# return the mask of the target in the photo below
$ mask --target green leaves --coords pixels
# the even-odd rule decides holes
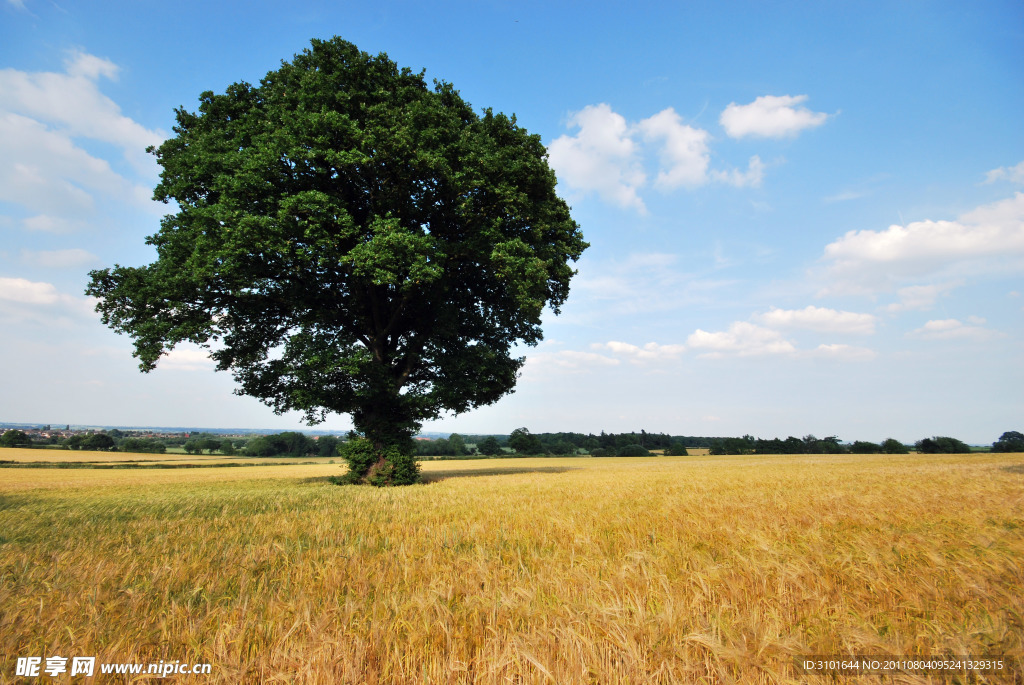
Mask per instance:
[[[428,235],[417,234],[401,227],[397,219],[377,217],[369,225],[369,239],[353,247],[342,259],[342,263],[350,265],[352,274],[367,281],[373,285],[387,287],[402,293],[422,288],[441,279],[445,272],[439,260],[441,256],[436,249],[436,240]]]
[[[538,320],[545,302],[547,293],[546,285],[548,274],[545,263],[523,240],[518,238],[495,245],[491,252],[490,259],[494,270],[494,274],[506,293],[520,309]]]
[[[203,92],[197,113],[177,109],[174,136],[154,150],[162,170],[154,197],[178,208],[149,239],[159,255],[153,265],[95,270],[87,292],[97,297],[105,325],[133,337],[142,370],[152,370],[161,355],[183,340],[205,345],[216,339],[218,369],[231,371],[244,394],[255,396],[279,412],[299,410],[315,423],[331,412],[348,412],[375,445],[397,444],[425,419],[490,403],[512,391],[522,360],[509,356],[514,343],[536,344],[541,338],[541,313],[546,305],[556,312],[568,295],[573,263],[587,246],[565,203],[554,194],[555,180],[539,137],[519,127],[514,118],[486,109],[479,117],[450,84],[440,82],[428,89],[421,74],[400,68],[383,54],[371,56],[339,38],[319,41],[255,85],[239,82],[220,94]]]

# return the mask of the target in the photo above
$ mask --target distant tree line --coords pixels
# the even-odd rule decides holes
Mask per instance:
[[[485,456],[498,456],[511,453],[518,455],[535,456],[545,455],[558,456],[589,455],[594,456],[618,456],[620,452],[627,452],[642,456],[652,452],[670,450],[679,455],[685,455],[685,447],[707,448],[715,438],[696,436],[673,436],[663,433],[649,433],[645,431],[618,434],[602,432],[598,434],[570,432],[546,433],[531,433],[526,427],[515,429],[510,435],[466,435],[465,439],[466,445],[473,445],[478,454]],[[421,445],[421,453],[425,453],[435,441]]]
[[[299,432],[288,432],[245,439],[233,439],[209,433],[193,433],[187,436],[145,437],[118,429],[102,431],[76,433],[65,438],[54,436],[43,438],[16,429],[5,431],[0,437],[0,447],[33,447],[91,451],[105,451],[150,454],[166,454],[169,448],[181,448],[188,454],[215,454],[265,457],[270,456],[300,457],[305,456],[338,456],[339,438],[327,434],[314,439]]]
[[[457,433],[453,433],[447,438],[441,438],[434,440],[416,440],[417,456],[430,456],[463,457],[474,456],[478,453],[477,449],[467,446],[465,439]]]
[[[297,457],[308,456],[338,456],[337,448],[341,441],[336,437],[328,435],[322,436],[315,440],[310,437],[298,432],[283,432],[277,434],[257,437],[247,442],[240,453],[246,456],[266,457],[277,456]]]
[[[855,453],[861,454],[878,453],[903,454],[908,453],[909,449],[898,440],[890,438],[879,444],[861,441],[857,441],[849,445],[844,445],[837,436],[818,438],[812,434],[799,438],[790,436],[783,440],[778,438],[770,439],[756,438],[750,435],[745,435],[740,438],[729,438],[713,439],[709,454],[716,455],[766,454],[832,454]]]
[[[813,436],[765,439],[747,435],[740,437],[675,436],[662,433],[635,432],[625,433],[531,433],[526,427],[517,429],[509,435],[454,435],[448,439],[420,441],[418,448],[420,456],[563,456],[579,455],[604,456],[646,456],[656,452],[668,456],[685,456],[688,448],[705,448],[716,455],[770,454],[906,454],[913,450],[922,453],[971,453],[972,448],[960,440],[945,436],[933,436],[908,445],[894,438],[888,438],[878,443],[860,440],[844,444],[837,435],[820,438]],[[995,452],[1024,452],[1024,434],[1011,431],[1003,434],[991,449]],[[458,448],[452,448],[448,441],[455,437]]]
[[[889,438],[879,443],[856,441],[851,444],[844,444],[835,436],[820,438],[810,435],[800,438],[790,436],[784,440],[776,438],[769,440],[746,435],[741,438],[727,438],[714,440],[709,454],[724,455],[757,454],[903,454],[911,452],[911,447],[893,438]],[[947,453],[954,454],[972,452],[971,447],[959,440],[948,436],[935,436],[917,441],[912,447],[914,451],[928,454]]]
[[[674,436],[663,433],[634,432],[626,433],[532,433],[524,426],[507,435],[461,435],[453,432],[448,438],[417,441],[418,457],[468,458],[503,456],[646,456],[655,453],[671,456],[685,456],[688,448],[705,448],[715,455],[772,454],[904,454],[912,450],[922,453],[969,453],[973,449],[962,441],[948,436],[932,436],[907,445],[891,437],[879,443],[863,441],[844,443],[836,436],[820,438],[812,436],[767,439],[746,435],[739,437]],[[10,429],[0,435],[0,447],[47,447],[72,450],[111,451],[162,455],[170,448],[181,448],[188,454],[216,454],[256,457],[335,457],[343,440],[331,435],[323,435],[316,439],[296,431],[239,439],[204,433],[153,438],[117,429],[78,433],[65,438],[54,436],[47,438],[18,429]],[[991,446],[991,452],[1024,452],[1024,433],[1007,430]]]

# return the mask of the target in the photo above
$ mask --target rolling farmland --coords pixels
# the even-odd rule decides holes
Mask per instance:
[[[7,468],[0,471],[0,682],[13,682],[16,656],[87,655],[111,662],[177,661],[212,664],[212,673],[195,682],[407,683],[496,682],[561,683],[804,682],[793,661],[806,655],[1024,655],[1024,454],[824,456],[498,459],[423,463],[426,484],[400,488],[339,487],[328,481],[344,467],[329,463],[162,469]],[[980,674],[978,682],[1006,682],[1005,676]],[[909,673],[898,682],[939,682]],[[78,460],[100,461],[96,454],[77,453]]]

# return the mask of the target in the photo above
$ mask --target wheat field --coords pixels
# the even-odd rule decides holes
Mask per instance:
[[[1024,655],[1024,454],[939,455],[512,459],[423,463],[426,484],[392,489],[333,485],[328,479],[343,469],[331,464],[161,470],[0,469],[0,683],[14,682],[17,656],[86,655],[108,662],[174,661],[212,664],[211,675],[178,678],[183,683],[779,683],[820,682],[793,669],[794,660],[807,655]],[[934,675],[848,677],[841,682],[947,683]],[[1019,671],[975,676],[954,682],[1020,682]]]
[[[9,462],[26,464],[41,463],[67,465],[76,464],[91,465],[124,465],[130,463],[144,465],[162,464],[177,465],[230,464],[276,464],[284,462],[323,463],[332,463],[341,461],[340,457],[331,458],[325,457],[255,457],[240,455],[227,456],[220,454],[208,454],[192,455],[170,452],[162,454],[79,450],[42,449],[32,448],[0,448],[0,463]]]

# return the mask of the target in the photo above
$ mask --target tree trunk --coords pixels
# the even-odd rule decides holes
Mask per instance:
[[[362,409],[352,414],[356,431],[362,435],[362,443],[350,445],[343,453],[350,465],[349,482],[367,483],[380,486],[419,483],[419,467],[416,461],[415,446],[412,436],[419,426],[399,393],[377,396]]]

